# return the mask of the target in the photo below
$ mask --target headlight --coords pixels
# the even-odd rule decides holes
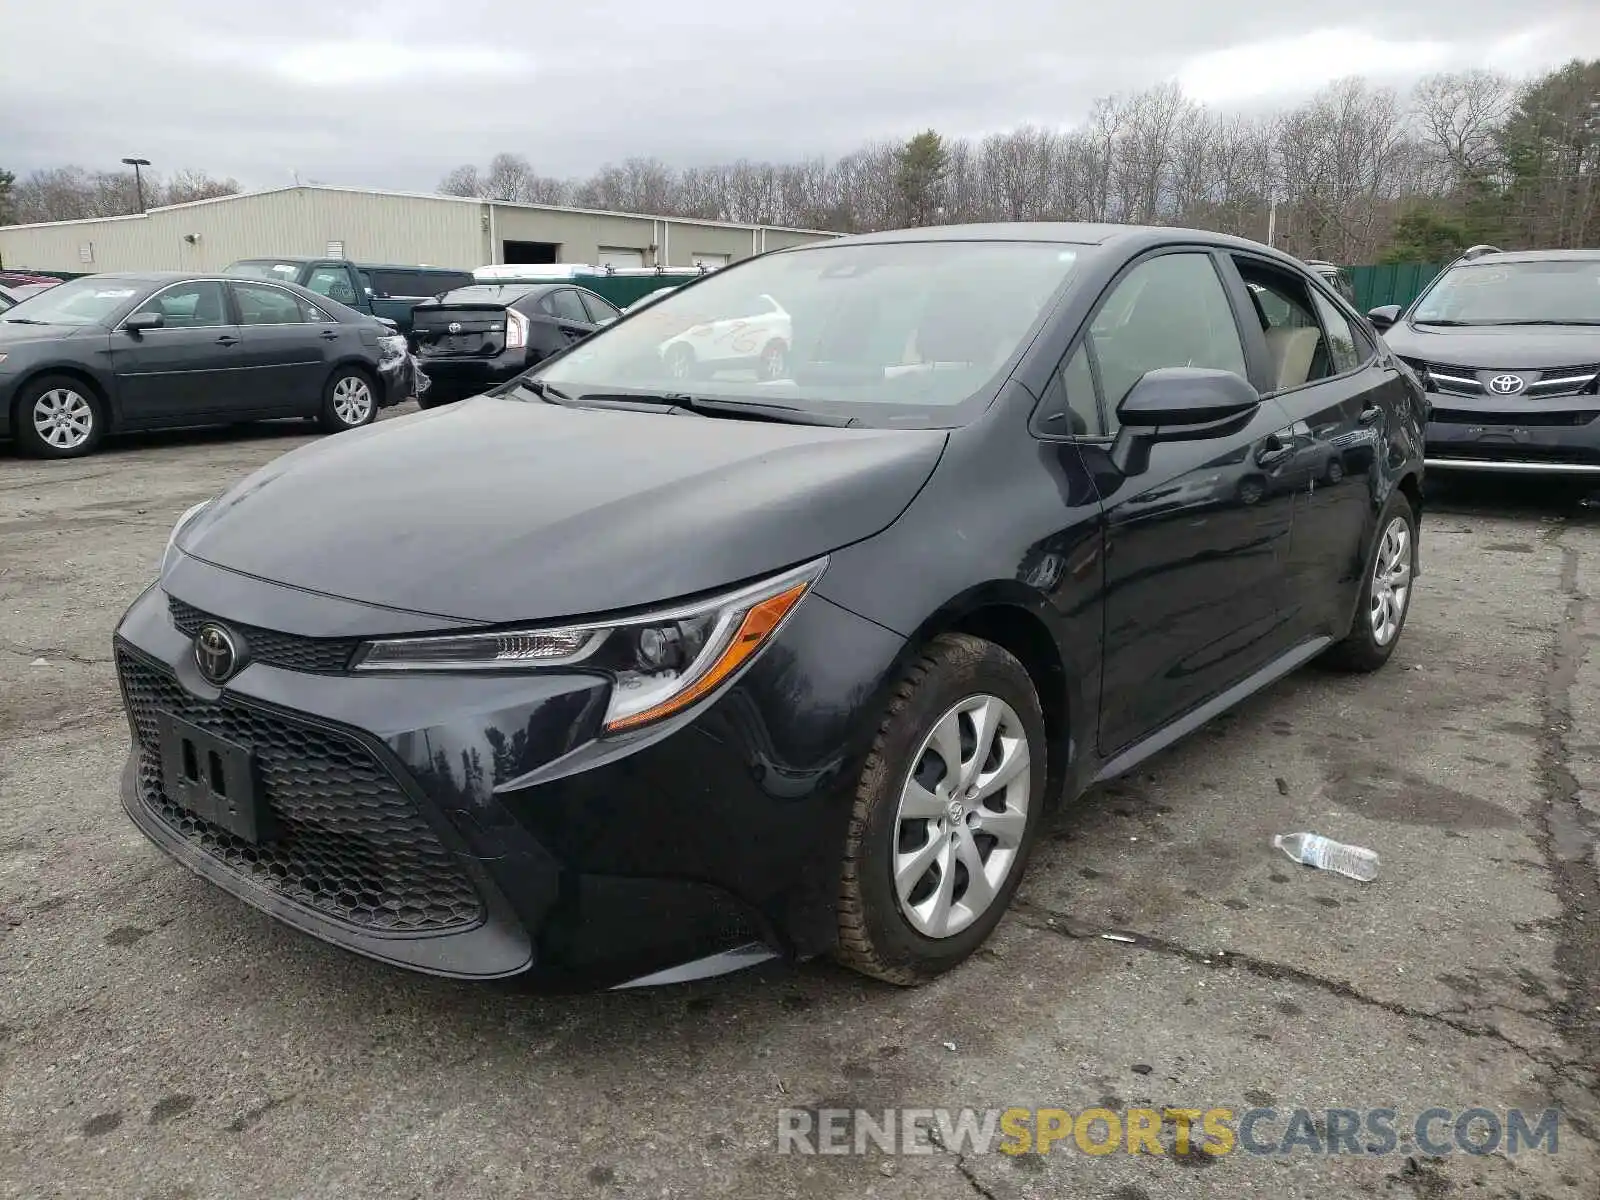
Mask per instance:
[[[387,361],[397,358],[405,354],[408,348],[407,339],[404,334],[393,334],[378,337],[378,342],[381,361]]]
[[[178,537],[184,528],[214,502],[215,496],[191,507],[180,516],[170,532],[162,556],[163,567],[174,549]]]
[[[681,711],[711,693],[755,658],[822,572],[828,560],[822,559],[729,593],[666,610],[604,622],[476,634],[381,640],[364,643],[356,655],[356,671],[524,670],[553,667],[604,674],[614,683],[604,722],[605,732],[621,732]]]

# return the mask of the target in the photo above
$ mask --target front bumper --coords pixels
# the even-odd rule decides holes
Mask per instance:
[[[1578,396],[1533,400],[1523,398],[1470,397],[1428,393],[1432,412],[1426,435],[1426,468],[1433,470],[1533,473],[1559,475],[1600,474],[1600,396]]]
[[[690,713],[624,739],[597,739],[607,685],[578,674],[358,675],[341,670],[340,650],[355,639],[330,635],[325,598],[305,596],[277,613],[272,634],[252,603],[218,614],[240,581],[186,559],[181,574],[186,604],[153,587],[133,605],[116,634],[117,667],[134,737],[121,791],[130,818],[157,846],[217,885],[298,929],[375,959],[434,974],[477,979],[519,975],[558,987],[622,986],[712,958],[706,974],[773,954],[800,958],[828,950],[834,935],[833,898],[853,783],[874,724],[856,711],[891,670],[902,640],[813,594],[797,609],[774,643],[734,685]],[[261,844],[248,844],[176,805],[164,790],[154,714],[162,710],[254,749],[261,792],[279,832]],[[254,659],[221,690],[206,683],[194,662],[192,632],[203,613],[224,620],[251,650]]]

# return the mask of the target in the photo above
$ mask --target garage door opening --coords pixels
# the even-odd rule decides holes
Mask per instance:
[[[503,244],[502,262],[506,264],[522,265],[529,264],[553,264],[559,262],[560,244],[541,242],[505,240]]]
[[[642,268],[645,264],[645,254],[642,249],[634,248],[600,246],[598,250],[599,265],[621,268]]]

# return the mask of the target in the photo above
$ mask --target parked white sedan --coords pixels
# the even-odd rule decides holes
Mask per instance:
[[[791,317],[770,295],[762,294],[759,299],[761,310],[745,317],[717,320],[695,325],[662,342],[660,351],[672,374],[678,378],[700,377],[726,370],[754,370],[760,380],[780,379],[786,375],[791,333]]]

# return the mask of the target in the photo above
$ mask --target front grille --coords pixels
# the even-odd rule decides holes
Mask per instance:
[[[116,660],[123,691],[137,733],[139,797],[149,812],[173,832],[248,881],[306,909],[364,931],[398,934],[457,930],[481,923],[485,909],[472,883],[396,783],[371,754],[353,739],[225,698],[210,702],[191,695],[170,675],[119,649]],[[257,761],[259,786],[276,822],[278,836],[256,845],[238,838],[172,802],[164,791],[156,711],[163,710],[225,738],[251,747]]]
[[[203,623],[213,621],[223,625],[243,639],[250,661],[290,670],[310,673],[335,674],[344,672],[360,643],[359,639],[337,638],[310,638],[232,622],[211,615],[174,597],[168,596],[169,614],[179,632],[194,637]]]
[[[1600,375],[1600,365],[1590,365],[1552,368],[1544,370],[1504,370],[1429,363],[1407,358],[1408,363],[1427,379],[1433,390],[1441,394],[1476,397],[1488,394],[1484,379],[1503,374],[1518,375],[1525,381],[1524,390],[1507,399],[1541,399],[1565,397],[1595,393]]]
[[[1487,412],[1434,407],[1431,413],[1431,421],[1473,425],[1495,425],[1527,428],[1538,427],[1580,427],[1589,424],[1600,414],[1600,410]]]

